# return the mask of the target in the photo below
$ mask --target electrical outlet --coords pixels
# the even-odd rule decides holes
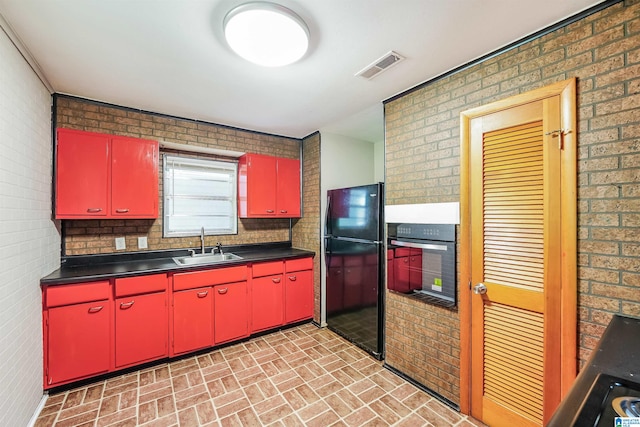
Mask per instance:
[[[118,237],[116,238],[115,239],[115,244],[116,250],[122,250],[126,249],[125,237]]]
[[[143,237],[138,237],[138,248],[141,249],[147,249],[148,247],[147,237],[145,236],[141,236]]]

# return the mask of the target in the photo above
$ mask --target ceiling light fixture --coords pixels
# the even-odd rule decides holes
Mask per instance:
[[[309,41],[309,31],[305,23],[299,16],[289,9],[277,4],[266,2],[253,2],[240,5],[229,12],[224,19],[224,33],[228,44],[240,57],[257,64],[268,67],[275,67],[287,65],[295,62],[302,58],[308,49]]]

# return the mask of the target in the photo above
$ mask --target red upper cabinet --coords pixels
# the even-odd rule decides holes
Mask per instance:
[[[132,138],[117,137],[112,139],[112,162],[111,181],[112,185],[111,214],[114,217],[157,218],[158,214],[158,143],[155,141]]]
[[[159,162],[158,143],[154,141],[108,135],[65,129],[57,129],[56,197],[56,219],[119,218],[158,218],[158,166]]]
[[[301,217],[300,200],[301,200],[300,177],[300,161],[295,159],[279,158],[277,161],[277,177],[276,186],[277,190],[276,199],[276,208],[279,216],[292,217]]]
[[[256,154],[248,154],[240,157],[238,172],[239,176],[238,183],[238,210],[240,218],[280,217],[287,218],[300,216],[300,162],[296,159],[288,159]]]
[[[109,189],[108,180],[109,158],[109,136],[59,129],[58,134],[56,178],[56,218],[101,217],[105,217],[108,213],[108,195]]]

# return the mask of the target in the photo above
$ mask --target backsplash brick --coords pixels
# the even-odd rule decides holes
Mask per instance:
[[[640,272],[640,251],[637,244],[640,233],[640,48],[640,1],[624,1],[485,61],[416,89],[385,104],[386,203],[397,204],[459,201],[460,184],[459,167],[459,113],[465,110],[573,77],[578,77],[578,204],[579,366],[584,364],[614,313],[640,316],[640,295],[637,276]],[[458,312],[419,303],[387,291],[386,330],[386,362],[454,402],[459,402],[459,340],[441,340],[460,331]]]
[[[56,126],[67,128],[200,146],[214,148],[271,155],[299,159],[301,140],[264,134],[212,124],[152,114],[67,96],[58,96],[56,100]],[[155,250],[198,247],[200,243],[199,236],[162,238],[162,217],[155,220],[63,220],[64,255],[75,255],[137,251],[137,237],[148,236],[148,250]],[[212,246],[219,242],[225,245],[246,244],[285,241],[289,241],[289,219],[239,219],[237,235],[205,236],[205,245]],[[115,237],[125,237],[126,251],[115,251]],[[160,187],[159,206],[162,207],[162,157],[165,151],[161,150],[159,173]],[[181,153],[180,155],[192,157],[208,157],[204,155]]]

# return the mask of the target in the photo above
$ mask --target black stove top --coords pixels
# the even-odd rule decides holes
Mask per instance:
[[[605,374],[600,374],[594,382],[578,413],[574,424],[575,426],[596,427],[606,426],[607,427],[613,427],[615,418],[618,417],[638,417],[640,408],[640,384],[631,382],[624,379]]]
[[[637,418],[630,418],[640,407],[640,319],[626,316],[614,315],[601,339],[565,397],[548,423],[547,427],[594,427],[605,426],[610,427],[636,425]],[[627,418],[620,418],[621,422],[615,423],[618,413],[616,409],[627,414]]]

